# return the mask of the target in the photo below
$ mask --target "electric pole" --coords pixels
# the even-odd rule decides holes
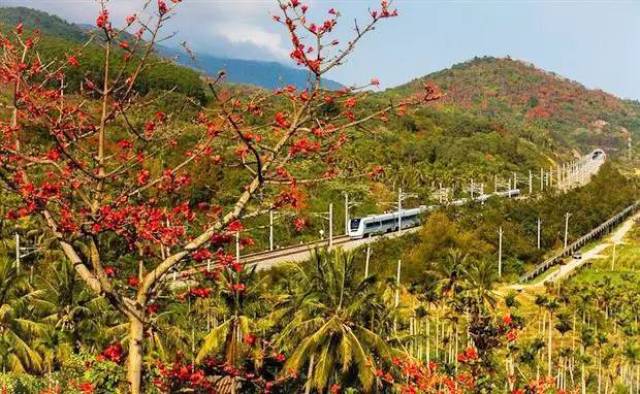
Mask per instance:
[[[396,287],[395,298],[395,305],[396,313],[399,306],[400,288],[401,263],[401,260],[398,260],[397,269]],[[397,332],[397,317],[394,317],[394,332]]]
[[[364,278],[366,279],[369,275],[370,254],[371,250],[371,245],[369,244],[367,244],[366,254],[365,263],[365,269]]]
[[[402,190],[400,187],[398,190],[398,232],[402,231],[401,230],[402,218]]]
[[[569,218],[571,215],[568,211],[565,216],[565,224],[564,243],[564,249],[568,248],[567,247],[568,239],[568,228]]]
[[[19,273],[20,269],[21,260],[20,251],[20,236],[17,232],[15,235],[15,244],[16,262],[16,266],[15,264],[16,269],[16,273]]]
[[[498,254],[498,276],[501,277],[502,275],[502,247],[503,231],[501,226],[499,229],[499,235]]]
[[[238,231],[236,231],[235,243],[236,257],[236,262],[240,263],[240,232]]]
[[[614,269],[615,262],[616,246],[617,243],[615,241],[613,244],[612,258],[611,267],[611,271],[615,270]]]
[[[328,244],[328,248],[331,249],[333,245],[333,203],[329,203],[329,220],[328,239],[329,237]]]
[[[349,231],[349,198],[348,193],[344,192],[345,203],[344,207],[345,211],[345,225],[344,223],[345,229],[345,235],[348,235]]]
[[[273,210],[270,210],[269,215],[269,250],[272,251],[274,250],[274,217]]]
[[[541,220],[539,217],[537,220],[537,249],[540,250],[541,248]]]

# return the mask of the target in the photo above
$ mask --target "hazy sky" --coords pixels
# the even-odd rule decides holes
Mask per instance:
[[[361,83],[377,76],[385,86],[393,86],[476,56],[507,56],[532,62],[538,66],[578,81],[592,88],[600,88],[625,98],[640,99],[640,0],[612,1],[462,1],[396,0],[394,4],[399,9],[400,17],[380,23],[379,28],[365,39],[349,62],[330,77],[346,84]],[[288,62],[289,45],[286,35],[270,18],[270,13],[277,13],[276,0],[184,0],[165,32],[178,32],[177,40],[186,41],[197,51],[223,56]],[[1,5],[22,5],[42,9],[59,15],[73,22],[94,23],[97,10],[95,0],[0,0]],[[352,32],[352,19],[367,20],[369,8],[380,2],[369,0],[308,0],[314,16],[323,16],[332,6],[342,12],[342,23],[337,32],[339,40],[346,41]],[[143,4],[145,0],[111,0],[109,7],[115,20],[121,20]]]

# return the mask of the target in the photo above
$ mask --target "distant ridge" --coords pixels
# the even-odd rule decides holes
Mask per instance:
[[[306,70],[298,69],[274,62],[247,60],[219,57],[207,54],[196,54],[197,64],[181,50],[160,46],[156,49],[160,55],[173,59],[178,63],[198,70],[206,74],[214,76],[221,70],[226,71],[226,80],[233,83],[248,84],[270,89],[291,85],[301,88],[306,87],[310,75]],[[81,42],[87,39],[87,32],[93,29],[94,25],[80,24],[72,24],[57,16],[42,11],[24,7],[0,7],[0,25],[13,26],[22,21],[26,26],[39,29],[44,34],[77,42]],[[325,88],[333,90],[341,89],[343,85],[335,81],[326,79],[323,83]]]

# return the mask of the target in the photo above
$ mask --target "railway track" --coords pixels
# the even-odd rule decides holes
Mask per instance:
[[[328,240],[319,240],[296,245],[292,245],[281,249],[269,250],[248,254],[240,257],[240,262],[248,267],[252,267],[257,266],[258,270],[268,269],[282,262],[301,262],[309,259],[313,250],[330,246]],[[393,238],[418,231],[422,226],[417,226],[412,228],[402,230],[360,239],[352,239],[346,235],[337,236],[333,238],[332,248],[339,247],[348,250],[371,243],[383,238]],[[572,187],[581,186],[587,183],[592,175],[596,173],[605,160],[604,155],[596,159],[593,155],[595,151],[584,156],[581,160],[583,173],[579,180],[560,188],[566,190]],[[210,266],[206,263],[202,263],[190,269],[173,273],[174,280],[177,279],[177,275],[183,276]],[[525,199],[529,196],[520,195],[518,191],[518,196],[509,194],[509,198],[521,199]]]

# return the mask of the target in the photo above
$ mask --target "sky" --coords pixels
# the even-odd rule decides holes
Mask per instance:
[[[347,85],[367,83],[373,77],[379,78],[383,87],[394,86],[477,56],[511,56],[577,81],[590,88],[598,88],[624,98],[640,99],[640,0],[614,0],[610,1],[568,0],[559,1],[493,0],[455,1],[433,0],[396,0],[392,3],[399,11],[399,17],[383,21],[374,32],[364,38],[352,57],[328,77]],[[173,45],[185,41],[198,53],[246,59],[271,60],[289,64],[290,44],[283,27],[273,22],[270,16],[279,13],[275,0],[183,0],[163,32],[177,34],[168,44]],[[377,8],[379,0],[312,0],[304,2],[310,5],[310,17],[322,20],[331,7],[341,12],[341,21],[335,35],[342,42],[347,42],[352,35],[354,18],[363,23],[368,20],[368,9]],[[94,23],[98,8],[95,0],[0,0],[1,5],[20,5],[41,9],[77,23]],[[140,9],[145,0],[110,0],[108,6],[114,21],[124,20],[125,16]]]

